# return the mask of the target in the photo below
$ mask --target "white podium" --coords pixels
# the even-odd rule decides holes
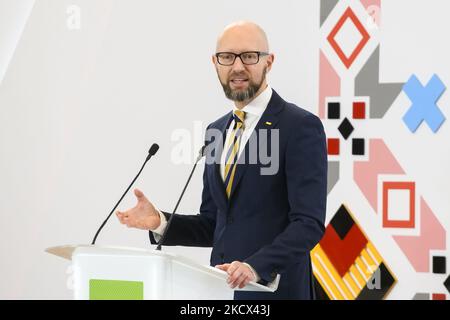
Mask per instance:
[[[230,288],[226,282],[227,273],[214,267],[201,265],[182,256],[160,251],[132,248],[93,246],[89,245],[66,245],[46,249],[47,252],[72,261],[74,282],[74,299],[130,299],[161,300],[165,299],[176,300],[224,300],[233,299],[234,290]],[[252,282],[242,289],[234,289],[239,290],[273,292],[277,289],[278,281],[274,281],[274,285],[268,287]]]

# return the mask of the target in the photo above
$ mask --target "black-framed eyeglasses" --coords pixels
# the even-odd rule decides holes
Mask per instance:
[[[259,62],[260,56],[265,56],[269,55],[269,53],[257,51],[246,51],[248,52],[243,52],[239,54],[238,54],[231,52],[219,52],[215,54],[218,62],[220,65],[229,66],[233,65],[236,59],[236,57],[239,57],[243,64],[247,65],[251,65],[256,64]]]

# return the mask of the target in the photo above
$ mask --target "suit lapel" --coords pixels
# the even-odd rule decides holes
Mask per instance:
[[[226,137],[226,131],[229,125],[232,120],[232,112],[230,112],[225,118],[222,124],[218,125],[217,129],[219,129],[221,133],[221,137],[215,146],[214,162],[213,167],[213,181],[217,196],[218,201],[225,209],[228,205],[228,200],[226,194],[225,188],[221,174],[220,169],[220,162],[223,150]]]
[[[262,115],[250,137],[245,146],[245,147],[238,160],[232,188],[230,196],[230,202],[238,187],[240,182],[246,171],[249,164],[250,157],[250,152],[258,152],[258,147],[249,150],[250,141],[254,141],[259,143],[259,136],[261,129],[267,129],[265,130],[275,129],[278,122],[279,121],[278,114],[282,109],[284,102],[278,94],[273,89],[272,96],[266,109]]]

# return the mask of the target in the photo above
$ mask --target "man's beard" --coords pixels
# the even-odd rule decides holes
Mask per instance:
[[[225,94],[227,98],[233,101],[242,102],[247,101],[252,99],[259,90],[264,82],[267,68],[264,68],[261,79],[259,83],[256,83],[249,79],[249,84],[247,88],[243,90],[234,90],[230,87],[229,82],[226,82],[225,84],[220,81],[223,88]],[[231,74],[230,77],[232,76]]]

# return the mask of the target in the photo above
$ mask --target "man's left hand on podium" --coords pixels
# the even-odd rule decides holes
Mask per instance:
[[[227,282],[232,289],[236,287],[242,288],[246,286],[249,282],[257,280],[255,274],[251,268],[246,264],[239,261],[233,261],[232,263],[228,263],[214,266],[221,270],[226,271],[228,275]]]

